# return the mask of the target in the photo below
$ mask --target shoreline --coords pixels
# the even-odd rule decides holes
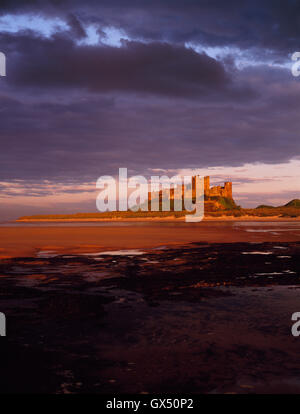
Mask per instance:
[[[124,218],[118,217],[114,218],[92,219],[94,218],[88,219],[18,219],[11,222],[18,223],[24,223],[55,222],[59,223],[70,222],[78,223],[83,222],[153,222],[170,222],[174,223],[179,222],[185,222],[185,216],[180,217],[176,218],[172,216],[167,217],[156,217],[134,218]],[[227,221],[251,221],[266,222],[270,221],[287,222],[295,222],[300,221],[300,216],[296,217],[265,216],[267,217],[253,216],[246,215],[241,217],[229,216],[210,217],[206,217],[200,222]]]
[[[145,222],[140,225],[115,226],[113,222],[104,226],[88,225],[75,226],[61,225],[53,226],[45,224],[44,226],[33,225],[29,226],[24,225],[16,226],[0,226],[0,259],[16,257],[35,257],[40,251],[51,251],[57,254],[75,254],[96,253],[110,250],[151,249],[163,246],[181,246],[196,243],[220,243],[224,244],[238,242],[252,243],[275,242],[300,242],[300,228],[295,227],[290,228],[283,222],[294,223],[300,220],[252,220],[207,220],[197,223],[187,223],[165,222],[166,225],[156,220],[149,225]],[[266,224],[271,221],[275,221],[275,225],[270,227]],[[247,225],[235,225],[235,224],[249,221]]]

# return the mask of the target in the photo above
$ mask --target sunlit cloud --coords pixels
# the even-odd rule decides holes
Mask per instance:
[[[65,21],[57,17],[49,18],[34,14],[22,14],[12,15],[8,14],[0,17],[0,32],[4,32],[15,33],[25,30],[31,30],[36,32],[44,36],[49,37],[53,34],[58,31],[68,30],[69,26],[67,25]]]

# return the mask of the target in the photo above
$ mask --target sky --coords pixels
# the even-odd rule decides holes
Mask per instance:
[[[220,184],[225,180],[233,181],[233,196],[242,207],[253,207],[259,204],[281,205],[294,198],[300,198],[300,77],[294,77],[291,72],[293,52],[300,51],[300,2],[289,0],[227,0],[102,0],[2,1],[0,5],[0,51],[6,54],[6,77],[0,77],[0,221],[26,214],[96,211],[96,180],[103,175],[117,175],[119,167],[128,168],[129,174],[149,177],[159,171],[170,176],[185,172],[210,175],[212,184]]]

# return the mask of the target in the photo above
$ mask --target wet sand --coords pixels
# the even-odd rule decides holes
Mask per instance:
[[[7,336],[0,341],[1,392],[16,393],[179,393],[300,393],[299,339],[291,335],[291,314],[299,310],[300,266],[300,243],[223,243],[211,244],[201,243],[190,246],[151,250],[146,253],[134,251],[119,256],[114,254],[58,256],[7,259],[0,262],[0,278],[1,284],[0,309],[7,316]]]
[[[1,247],[13,257],[0,259],[0,311],[5,313],[7,320],[7,337],[0,340],[1,393],[161,393],[300,393],[299,339],[291,334],[291,314],[299,311],[300,267],[300,243],[299,226],[288,223],[250,223],[236,225],[232,223],[202,223],[195,226],[156,225],[135,227],[1,227]],[[114,251],[117,247],[127,251]]]
[[[273,241],[279,240],[284,241],[295,241],[300,239],[300,228],[297,222],[278,222],[278,227],[276,221],[273,231],[268,222],[248,222],[247,227],[237,224],[242,222],[203,222],[195,224],[177,223],[140,223],[140,225],[132,225],[116,226],[112,225],[89,227],[83,225],[71,227],[66,226],[46,227],[19,225],[15,227],[0,227],[0,258],[10,257],[33,256],[40,250],[53,250],[63,253],[95,252],[103,250],[150,248],[161,245],[180,245],[193,242],[225,243],[238,242]],[[254,232],[248,231],[253,228]],[[282,231],[278,232],[281,227]]]

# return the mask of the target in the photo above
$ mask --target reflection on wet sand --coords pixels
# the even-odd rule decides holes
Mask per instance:
[[[291,335],[291,314],[299,309],[298,292],[300,285],[300,242],[281,242],[277,241],[221,243],[194,242],[183,246],[162,246],[158,249],[128,249],[119,251],[106,249],[101,252],[64,254],[52,249],[37,251],[34,257],[3,258],[0,263],[0,276],[1,284],[0,309],[5,312],[9,325],[8,335],[0,353],[2,377],[1,386],[4,391],[71,393],[86,392],[108,393],[125,392],[186,392],[205,393],[300,392],[300,363],[298,359],[299,340]]]
[[[300,239],[300,221],[274,222],[226,222],[211,221],[192,224],[181,222],[162,223],[158,222],[148,223],[97,223],[93,226],[85,223],[71,223],[54,226],[53,223],[46,223],[34,226],[22,223],[9,227],[0,226],[0,258],[17,257],[32,257],[38,254],[42,257],[58,254],[71,255],[76,254],[109,252],[119,250],[139,250],[144,251],[148,249],[178,246],[193,242],[220,243],[245,242],[254,243],[263,242],[288,241],[292,242]]]

